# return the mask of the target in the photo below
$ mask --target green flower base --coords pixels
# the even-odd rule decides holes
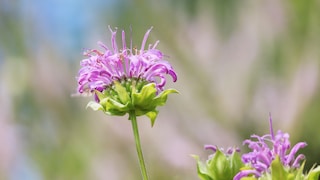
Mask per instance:
[[[178,91],[174,89],[169,89],[162,91],[158,95],[155,83],[151,83],[145,84],[145,82],[139,82],[132,80],[128,81],[125,81],[121,83],[119,81],[115,81],[112,86],[108,88],[102,92],[98,91],[95,91],[100,101],[99,102],[91,101],[86,105],[96,111],[101,110],[105,113],[109,115],[122,116],[133,111],[134,111],[136,116],[140,116],[145,115],[150,119],[152,127],[154,125],[156,118],[158,114],[157,106],[162,106],[166,104],[168,94],[174,93],[178,93]]]

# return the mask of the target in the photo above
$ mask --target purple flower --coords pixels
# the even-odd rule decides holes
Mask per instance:
[[[130,46],[127,47],[124,30],[122,33],[122,47],[118,47],[116,40],[117,28],[114,32],[109,26],[112,36],[111,40],[112,44],[112,49],[109,48],[101,42],[98,43],[105,52],[101,52],[97,50],[87,50],[84,54],[88,58],[81,61],[80,65],[82,66],[79,71],[77,79],[78,81],[78,91],[80,94],[85,93],[95,93],[95,99],[98,103],[100,100],[95,92],[96,90],[102,92],[113,85],[114,81],[130,81],[134,80],[136,84],[142,83],[143,84],[154,83],[158,93],[164,90],[166,82],[165,74],[169,74],[172,78],[174,83],[177,79],[177,76],[170,64],[164,58],[164,56],[161,51],[155,48],[159,42],[158,40],[154,45],[150,44],[146,50],[145,47],[151,28],[147,31],[143,39],[140,49],[132,48],[132,40],[130,37]]]
[[[259,178],[263,173],[270,171],[269,167],[274,159],[278,156],[281,162],[285,167],[292,168],[300,168],[300,161],[306,157],[302,154],[296,155],[297,151],[301,148],[304,148],[307,144],[304,142],[299,142],[290,150],[291,147],[289,139],[289,134],[283,132],[279,130],[275,136],[272,128],[272,120],[270,115],[270,133],[263,136],[252,135],[251,137],[257,140],[246,139],[242,144],[247,144],[252,151],[246,154],[242,154],[242,159],[243,163],[249,165],[252,169],[243,170],[238,173],[234,178],[235,180],[239,180],[243,177],[250,175],[254,175]]]

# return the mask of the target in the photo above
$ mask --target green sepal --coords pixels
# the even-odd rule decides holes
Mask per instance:
[[[297,180],[303,180],[305,179],[304,176],[303,172],[305,163],[305,160],[300,167],[299,169],[295,169],[291,174],[290,172],[288,179]]]
[[[100,110],[104,111],[104,109],[102,105],[94,101],[90,101],[87,105],[86,108],[90,107],[92,109],[95,111]]]
[[[134,107],[136,115],[138,116],[145,115],[149,118],[151,122],[151,126],[153,126],[155,122],[158,112],[156,109],[157,106],[164,106],[167,99],[168,94],[172,93],[176,93],[179,91],[172,89],[165,90],[156,96],[157,90],[154,83],[151,83],[144,85],[140,91],[141,92],[136,92],[135,88],[133,88],[131,97],[132,99],[132,103]]]
[[[172,93],[180,93],[177,90],[173,89],[169,89],[162,91],[154,100],[156,105],[158,106],[162,106],[165,105],[165,104],[167,100],[167,96]]]
[[[95,111],[102,110],[105,114],[112,115],[122,116],[125,115],[126,112],[124,112],[120,110],[122,108],[113,108],[116,106],[111,107],[107,105],[108,104],[110,104],[110,100],[109,98],[105,98],[101,100],[100,99],[100,103],[94,102],[96,101],[91,101],[87,104],[87,108],[89,107]],[[106,107],[108,106],[108,110],[106,110]]]
[[[232,180],[233,178],[240,170],[244,165],[241,160],[241,157],[239,153],[235,151],[231,155],[223,153],[220,149],[216,149],[218,150],[204,163],[200,161],[198,156],[194,155],[191,156],[197,161],[197,165],[198,177],[202,180]]]
[[[320,171],[320,166],[318,166],[315,168],[314,168],[315,166],[313,166],[307,175],[306,180],[317,180],[319,179]]]
[[[125,115],[130,109],[128,106],[129,102],[125,105],[113,99],[110,98],[106,98],[102,100],[101,99],[100,104],[106,109],[104,110],[108,113],[106,114],[121,116]]]
[[[202,180],[213,180],[208,174],[208,172],[206,164],[201,161],[200,162],[199,156],[195,155],[191,155],[197,162],[197,169],[198,177]]]
[[[288,173],[284,168],[279,156],[275,156],[277,157],[272,161],[271,165],[271,169],[272,179],[278,179],[287,180],[288,176]]]
[[[125,87],[122,86],[118,81],[114,81],[114,85],[115,87],[114,89],[117,93],[118,97],[122,104],[125,104],[130,103],[131,100],[129,95]]]
[[[153,126],[155,122],[156,118],[158,114],[157,106],[162,106],[166,103],[168,95],[172,93],[178,93],[178,91],[174,89],[168,89],[163,91],[157,95],[156,83],[143,84],[142,82],[137,84],[131,81],[132,84],[121,83],[115,80],[112,87],[108,87],[105,91],[101,92],[96,90],[94,92],[97,96],[99,100],[99,103],[93,101],[88,103],[87,107],[91,107],[94,111],[101,110],[106,114],[111,115],[122,116],[131,111],[134,111],[136,116],[140,116],[145,115],[149,118],[151,122],[151,126]]]
[[[152,111],[150,111],[146,113],[146,116],[150,119],[151,123],[151,127],[153,127],[154,124],[157,116],[158,115],[158,111],[156,110]]]
[[[132,102],[137,109],[141,109],[141,111],[146,110],[151,110],[155,108],[154,105],[153,100],[156,96],[157,89],[156,91],[155,85],[154,83],[150,83],[144,86],[143,86],[140,92],[132,92]]]
[[[97,90],[94,91],[96,95],[97,95],[99,100],[101,100],[107,97],[106,95],[105,95],[101,92]]]
[[[240,153],[239,153],[235,151],[229,158],[230,158],[231,174],[236,175],[244,165],[241,159],[241,157]]]
[[[219,150],[217,150],[214,155],[214,156],[210,161],[209,159],[208,168],[211,175],[212,173],[212,177],[215,179],[221,178],[227,175],[227,172],[224,171],[227,170],[227,167],[226,167],[228,164],[226,156]]]

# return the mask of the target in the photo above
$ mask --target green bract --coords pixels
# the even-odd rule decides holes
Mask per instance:
[[[174,89],[168,89],[161,92],[157,95],[157,91],[155,83],[150,83],[146,84],[141,82],[137,83],[129,81],[123,82],[114,81],[113,86],[107,89],[102,92],[98,91],[94,92],[98,95],[99,102],[91,101],[87,105],[87,107],[90,107],[94,110],[101,110],[105,113],[109,115],[122,116],[128,113],[134,112],[136,116],[140,116],[145,115],[150,119],[152,127],[153,126],[158,113],[158,109],[157,111],[155,107],[165,105],[167,98],[168,94],[173,93],[178,93],[178,91]]]
[[[202,180],[232,180],[235,175],[239,172],[240,168],[244,166],[244,165],[241,160],[240,154],[239,153],[235,151],[230,154],[226,154],[221,151],[221,150],[217,149],[215,153],[204,163],[200,161],[198,156],[194,155],[193,156],[197,161],[197,165],[198,177]]]

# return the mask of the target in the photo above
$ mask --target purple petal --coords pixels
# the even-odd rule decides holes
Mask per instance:
[[[110,26],[108,26],[109,30],[111,31],[112,37],[111,41],[112,43],[112,47],[114,51],[114,53],[118,53],[118,46],[117,48],[116,38],[117,28],[115,28],[115,31],[112,30]]]
[[[292,149],[287,157],[287,159],[285,163],[288,164],[294,159],[295,155],[299,149],[303,148],[308,145],[304,142],[300,142],[296,144]]]
[[[305,159],[305,155],[301,154],[299,155],[298,155],[296,159],[294,161],[292,165],[293,167],[298,168],[300,167],[300,163],[299,162],[304,159]]]
[[[144,50],[146,42],[148,38],[149,34],[151,31],[153,27],[151,27],[146,33],[144,36],[141,46],[140,51],[142,52]]]
[[[237,173],[233,179],[234,180],[241,180],[241,178],[246,177],[250,175],[255,175],[256,177],[260,177],[261,175],[260,173],[255,170],[242,170],[244,171],[240,171],[238,174]]]
[[[211,150],[214,152],[218,151],[217,150],[217,147],[213,145],[205,145],[204,148],[206,150],[210,149]]]

